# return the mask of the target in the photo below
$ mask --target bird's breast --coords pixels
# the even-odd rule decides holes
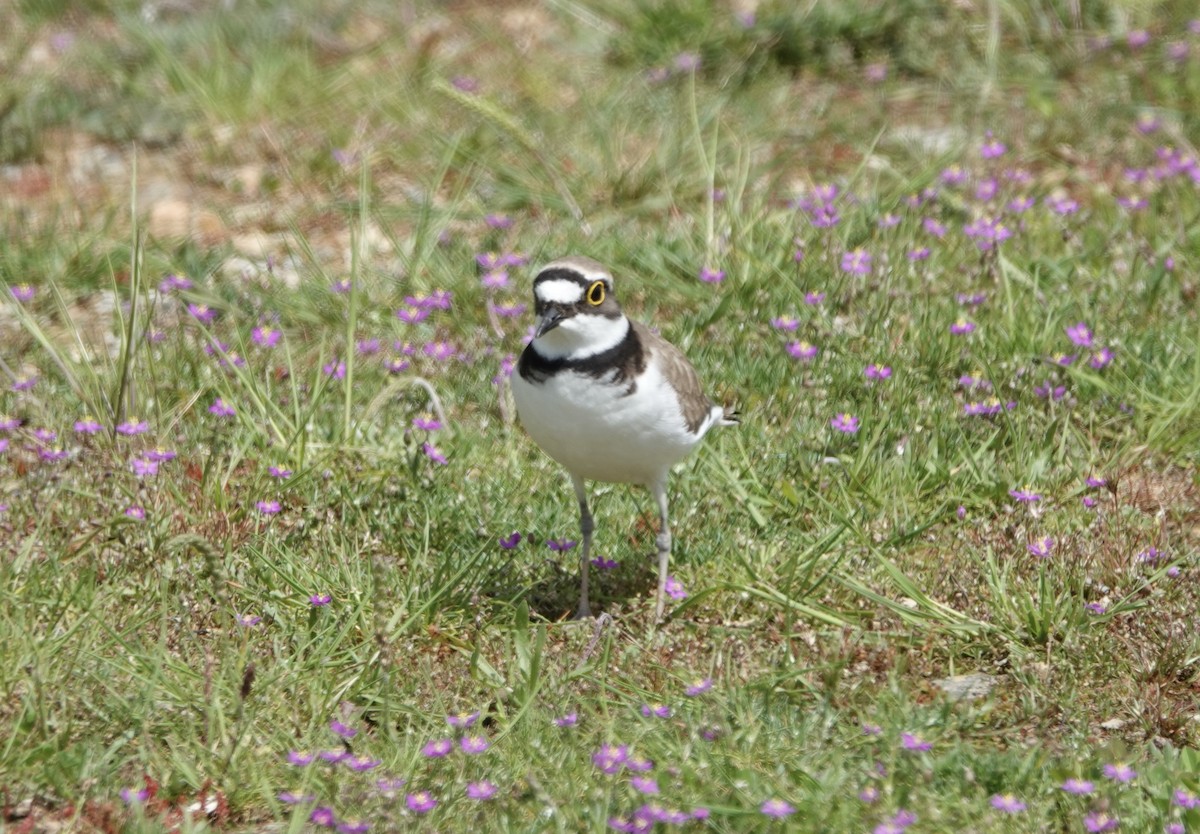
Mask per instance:
[[[660,478],[696,446],[704,432],[689,433],[674,390],[669,386],[654,362],[650,362],[642,374],[616,382],[616,374],[598,377],[565,370],[534,382],[514,373],[512,380],[514,397],[521,422],[533,440],[551,456],[574,474],[593,480],[649,484]]]

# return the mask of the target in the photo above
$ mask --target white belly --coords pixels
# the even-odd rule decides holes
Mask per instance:
[[[567,370],[533,385],[515,372],[511,378],[515,403],[523,426],[537,444],[572,473],[590,480],[650,485],[665,476],[672,465],[686,456],[699,442],[712,423],[710,419],[694,434],[688,431],[674,394],[652,360],[637,382],[636,392],[625,396],[625,385],[612,385]]]

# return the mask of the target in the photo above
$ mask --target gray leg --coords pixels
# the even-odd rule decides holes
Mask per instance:
[[[660,515],[660,531],[656,539],[658,558],[658,588],[655,621],[662,621],[665,602],[665,587],[672,541],[668,515],[668,500],[666,486],[666,478],[664,477],[651,487]]]
[[[577,619],[587,618],[591,616],[589,602],[588,583],[592,535],[594,526],[592,516],[588,508],[586,490],[583,479],[572,474],[571,478],[580,509],[580,526],[582,537],[582,547],[580,569],[581,578],[579,603],[575,615]]]

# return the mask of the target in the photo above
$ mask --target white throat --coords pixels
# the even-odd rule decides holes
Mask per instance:
[[[581,313],[564,320],[555,328],[534,341],[532,345],[539,354],[548,359],[580,360],[609,350],[620,344],[628,334],[630,326],[628,319],[623,315],[616,318],[600,315]]]

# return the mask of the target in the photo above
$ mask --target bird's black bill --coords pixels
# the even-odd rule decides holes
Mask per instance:
[[[565,317],[562,311],[556,308],[550,308],[539,318],[535,332],[534,339],[539,338],[559,325]]]

